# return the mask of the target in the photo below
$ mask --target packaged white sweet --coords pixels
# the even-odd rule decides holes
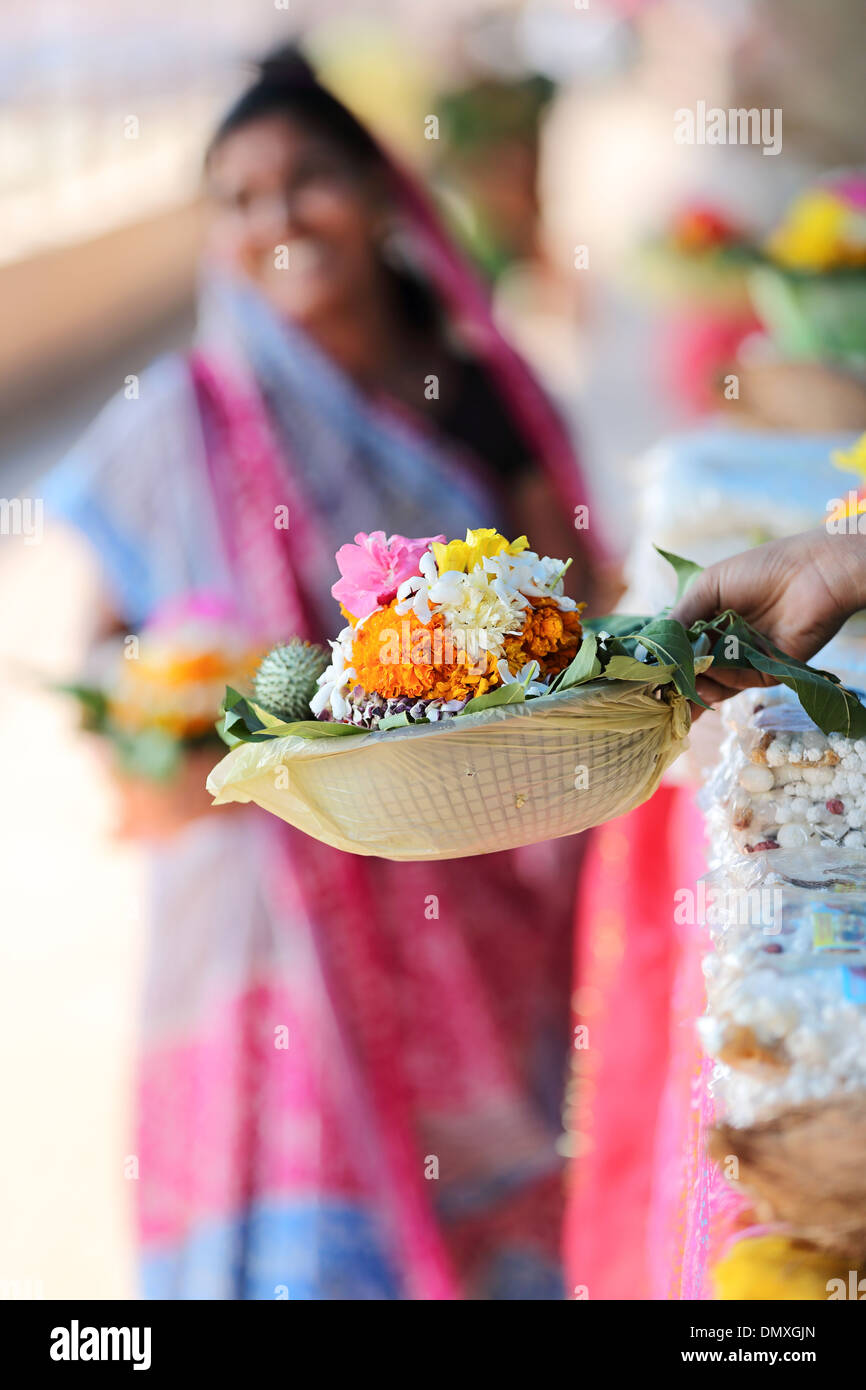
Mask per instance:
[[[707,1136],[708,1152],[751,1203],[757,1221],[780,1225],[795,1239],[829,1252],[853,1269],[866,1259],[866,882],[866,741],[821,734],[785,687],[753,689],[728,702],[724,715],[729,733],[705,795],[712,870],[699,884],[699,901],[714,947],[703,960],[708,1006],[697,1026],[704,1049],[714,1063],[710,1085],[715,1121]]]
[[[866,850],[866,739],[851,740],[838,733],[824,735],[806,715],[793,693],[784,687],[750,689],[726,703],[723,716],[729,731],[722,745],[720,760],[701,797],[709,835],[711,865],[721,864],[739,856],[781,850],[829,849]]]
[[[718,1062],[714,1085],[721,1112],[734,1126],[748,1126],[799,1105],[846,1093],[866,1091],[866,855],[837,849],[765,852],[727,864],[703,878],[699,895],[715,947],[704,960],[708,1009],[698,1025],[704,1050]]]

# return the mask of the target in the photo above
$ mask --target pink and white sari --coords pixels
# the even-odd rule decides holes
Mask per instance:
[[[139,1109],[140,1223],[145,1294],[181,1298],[561,1298],[560,1100],[568,1049],[572,907],[579,853],[573,841],[445,864],[398,864],[339,854],[248,807],[197,820],[153,860],[153,946],[145,1002]],[[103,561],[116,608],[131,625],[170,596],[202,587],[229,594],[255,630],[270,638],[329,635],[338,616],[329,594],[335,547],[358,529],[457,534],[467,525],[509,523],[505,500],[490,477],[428,435],[365,400],[298,332],[278,323],[250,292],[222,285],[195,352],[144,373],[137,416],[122,399],[112,403],[50,485],[49,500],[90,535]],[[568,508],[581,499],[579,477],[561,427],[528,372],[496,333],[481,296],[416,193],[405,186],[406,205],[427,251],[429,272]],[[274,527],[275,508],[288,507],[289,529]]]

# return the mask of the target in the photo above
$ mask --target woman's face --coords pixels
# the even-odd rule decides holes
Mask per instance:
[[[208,168],[208,184],[212,207],[208,245],[214,258],[251,278],[279,312],[311,329],[323,318],[350,311],[376,287],[381,268],[376,246],[383,226],[383,199],[369,175],[357,174],[339,148],[285,117],[273,116],[253,121],[224,138],[211,155]]]

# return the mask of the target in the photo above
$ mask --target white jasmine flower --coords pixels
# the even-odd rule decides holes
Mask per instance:
[[[521,683],[525,686],[526,694],[533,696],[546,693],[548,685],[535,679],[540,669],[539,664],[535,659],[525,663],[516,675],[512,674],[505,659],[500,659],[497,663],[497,670],[503,684]]]
[[[429,624],[433,615],[430,605],[430,587],[438,580],[438,572],[435,559],[431,551],[426,551],[419,560],[420,575],[411,577],[400,585],[397,591],[396,613],[403,616],[412,611],[422,623]]]
[[[356,673],[351,664],[352,641],[355,629],[347,625],[331,643],[333,661],[318,678],[319,690],[310,702],[310,708],[316,717],[326,709],[330,709],[336,719],[341,720],[347,718],[351,710],[344,696],[356,680]]]
[[[448,571],[431,584],[428,591],[429,601],[442,613],[458,644],[474,661],[485,651],[496,657],[503,655],[505,635],[518,635],[523,630],[526,599],[515,591],[495,588],[488,573],[480,566],[467,573]]]
[[[527,550],[516,556],[504,552],[484,559],[483,568],[501,583],[507,591],[529,597],[552,597],[562,611],[572,611],[576,606],[575,601],[563,595],[563,580],[566,568],[561,561],[548,557],[541,557],[535,552]]]

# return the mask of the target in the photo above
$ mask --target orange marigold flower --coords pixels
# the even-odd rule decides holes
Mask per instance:
[[[554,599],[545,597],[532,600],[521,634],[504,639],[505,656],[512,674],[516,674],[528,660],[538,660],[542,677],[549,678],[564,669],[574,657],[582,639],[582,625],[580,619],[583,604],[570,611],[561,611]]]
[[[468,699],[484,693],[500,682],[492,656],[485,653],[475,660],[455,643],[441,614],[435,614],[429,624],[422,623],[412,611],[404,615],[396,614],[394,602],[368,616],[355,634],[352,646],[352,663],[359,684],[367,694],[377,693],[384,698],[407,696],[417,699]]]
[[[138,732],[151,728],[161,729],[179,738],[194,738],[213,730],[226,684],[241,685],[251,680],[264,651],[256,646],[240,654],[211,650],[149,654],[144,648],[140,660],[120,662],[120,674],[108,697],[110,718],[117,727],[129,732]]]

